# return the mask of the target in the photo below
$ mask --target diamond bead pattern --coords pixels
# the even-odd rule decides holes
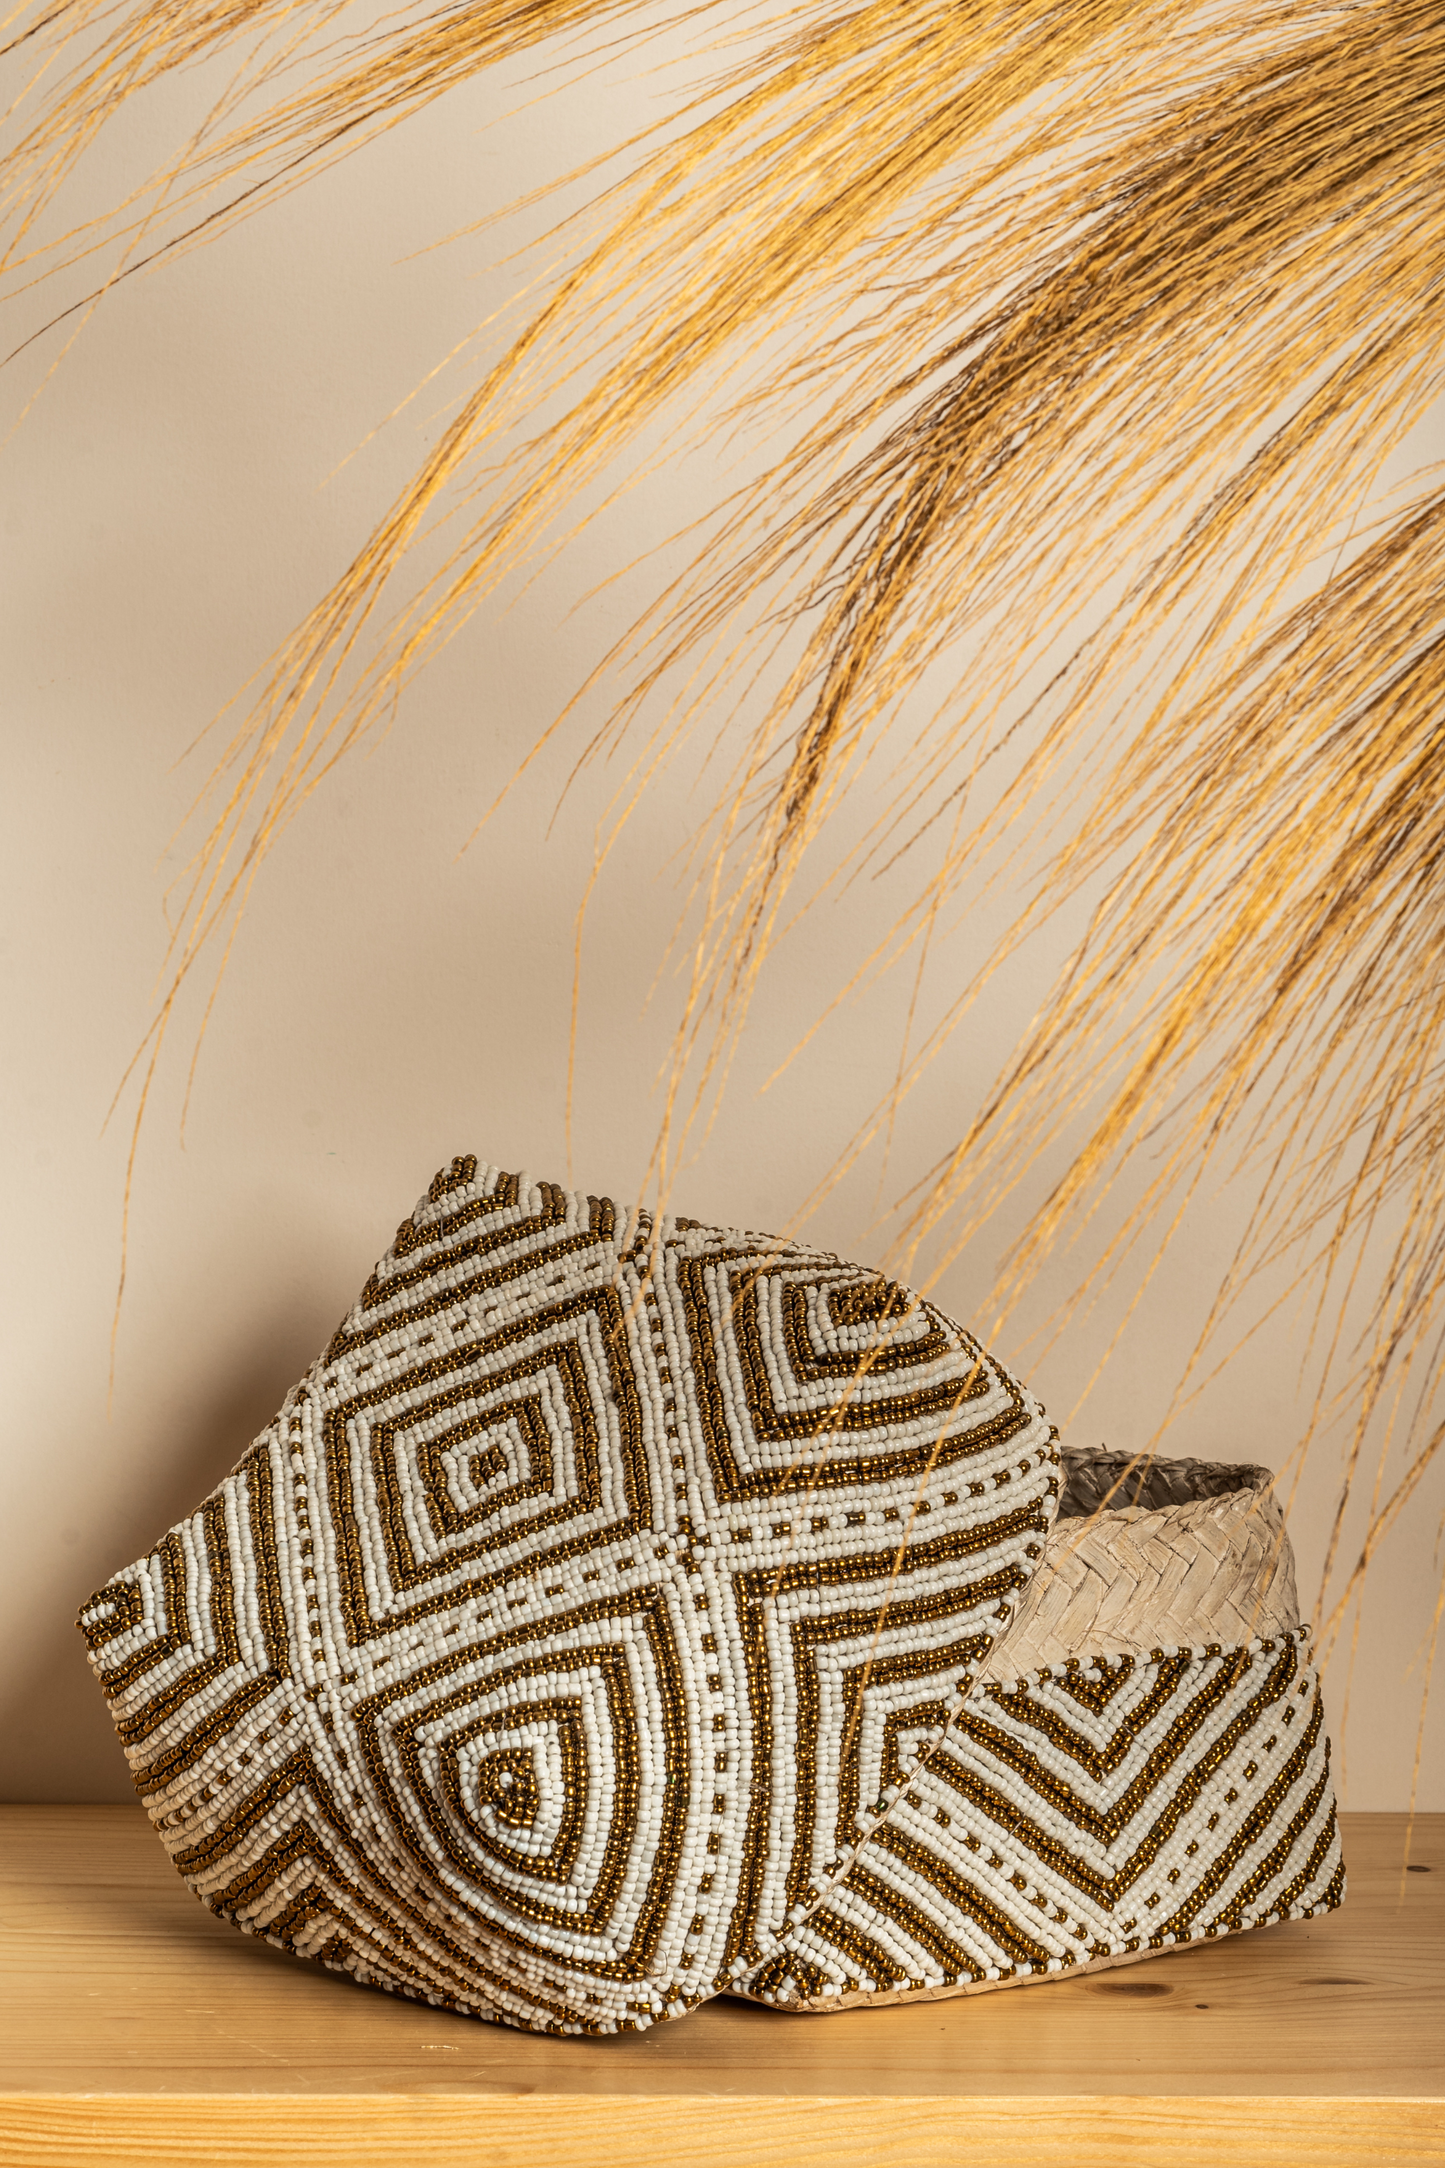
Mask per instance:
[[[934,1306],[868,1271],[796,1244],[645,1215],[465,1159],[438,1174],[316,1365],[212,1498],[89,1601],[81,1622],[144,1801],[179,1870],[210,1908],[243,1928],[378,1986],[536,2030],[608,2032],[671,2016],[778,1963],[890,1823],[907,1779],[933,1755],[1017,1609],[1057,1507],[1058,1449],[1036,1401]],[[923,1690],[935,1717],[920,1729],[910,1714]]]

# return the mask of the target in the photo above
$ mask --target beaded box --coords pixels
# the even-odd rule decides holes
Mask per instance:
[[[1014,1985],[1330,1907],[1343,1890],[1319,1694],[1297,1619],[1287,1541],[1263,1471],[1064,1452],[1028,1391],[935,1306],[871,1272],[795,1243],[634,1212],[462,1157],[436,1177],[321,1356],[232,1474],[186,1519],[88,1601],[80,1621],[145,1805],[177,1868],[209,1909],[247,1931],[376,1986],[520,2027],[587,2034],[643,2027],[728,1991],[800,2012]]]

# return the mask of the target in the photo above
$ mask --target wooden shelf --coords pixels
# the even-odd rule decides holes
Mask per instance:
[[[225,2168],[615,2168],[1033,2168],[1120,2168],[1445,2166],[1445,1815],[1416,1819],[1406,1868],[1404,1816],[1345,1817],[1348,1900],[1339,1914],[1172,1953],[1133,1968],[986,1997],[808,2019],[723,2000],[641,2036],[558,2042],[458,2018],[363,1988],[241,1936],[210,1918],[177,1879],[138,1808],[0,1808],[0,1887],[5,2006],[0,2021],[0,2162],[7,2168],[225,2163]]]

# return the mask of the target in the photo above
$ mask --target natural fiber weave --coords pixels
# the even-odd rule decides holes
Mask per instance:
[[[1294,1631],[1300,1625],[1292,1553],[1268,1470],[1192,1461],[1156,1461],[1138,1471],[1121,1456],[1065,1447],[1066,1487],[1058,1521],[1010,1635],[986,1665],[984,1677],[1011,1676],[1094,1649],[1138,1650],[1212,1643],[1234,1645]],[[1151,1504],[1103,1507],[1101,1501],[1115,1485],[1117,1498],[1145,1494]]]
[[[1116,1512],[1129,1508],[1152,1510],[1250,1491],[1266,1499],[1273,1481],[1272,1473],[1262,1466],[1207,1462],[1196,1459],[1165,1460],[1152,1456],[1134,1458],[1105,1449],[1069,1446],[1064,1457],[1064,1488],[1057,1517],[1061,1520],[1091,1516],[1103,1510]]]

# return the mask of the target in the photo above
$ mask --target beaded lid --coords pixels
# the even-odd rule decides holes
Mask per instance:
[[[632,1212],[461,1157],[435,1178],[322,1356],[233,1473],[198,1510],[89,1601],[80,1621],[147,1806],[178,1868],[209,1907],[247,1930],[379,1986],[533,2029],[602,2032],[649,2024],[772,1969],[940,1742],[1026,1586],[1058,1503],[1058,1450],[1037,1402],[933,1305],[865,1269],[795,1243]]]

